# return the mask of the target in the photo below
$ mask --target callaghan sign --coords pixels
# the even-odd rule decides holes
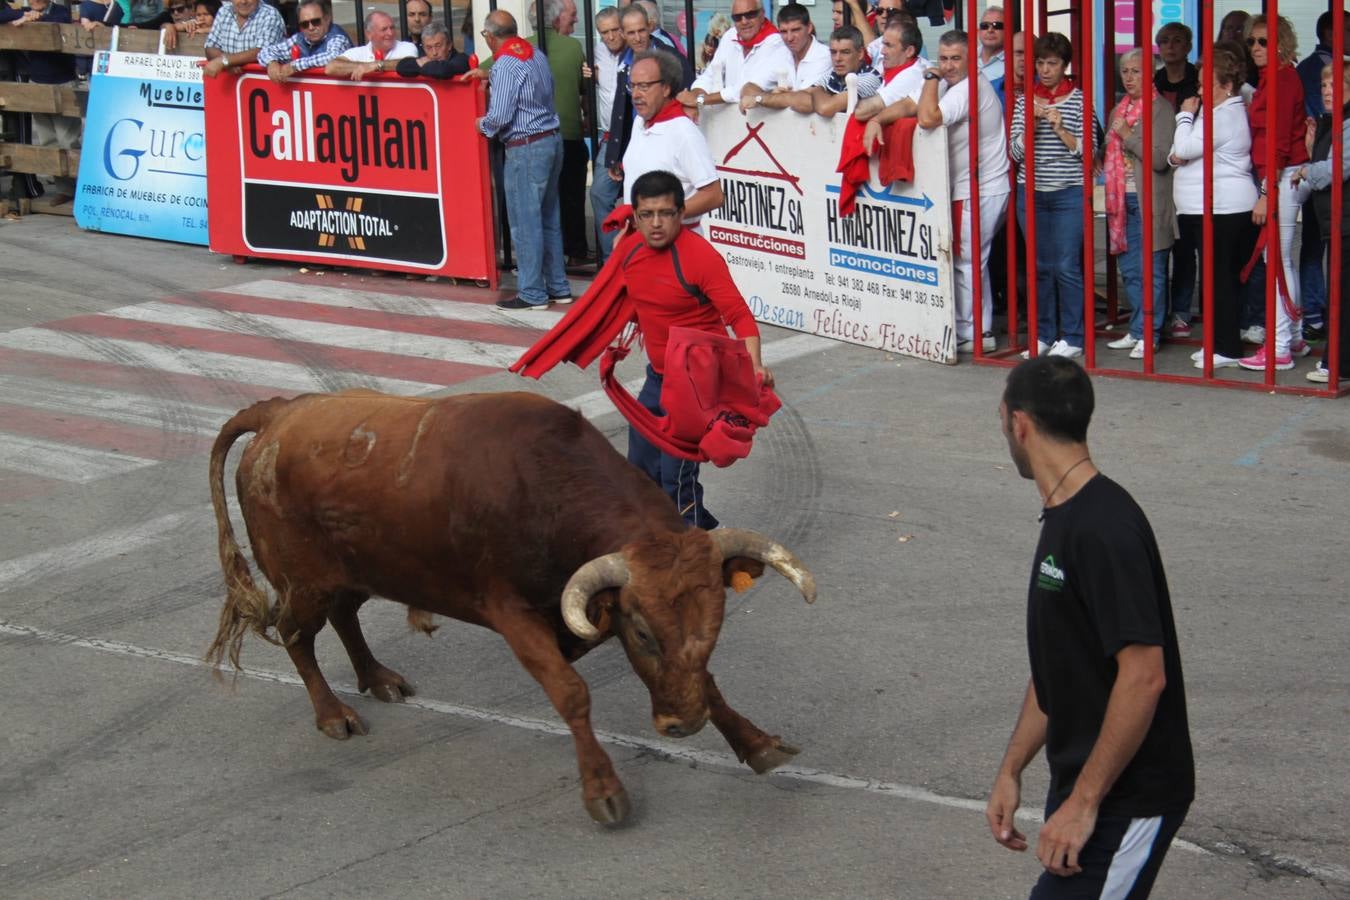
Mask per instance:
[[[310,76],[277,85],[257,70],[235,77],[224,76],[207,85],[207,138],[212,209],[211,248],[220,252],[485,279],[496,282],[486,145],[473,128],[484,107],[480,85],[384,78],[361,83]]]

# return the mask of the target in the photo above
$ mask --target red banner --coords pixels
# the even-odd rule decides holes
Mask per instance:
[[[237,76],[227,73],[205,81],[205,98],[210,249],[220,253],[488,280],[495,288],[497,278],[486,143],[476,130],[476,119],[485,113],[482,84],[385,76],[359,82],[317,75],[294,79],[278,86],[256,69]]]

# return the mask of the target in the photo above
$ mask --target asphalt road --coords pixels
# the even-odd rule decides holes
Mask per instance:
[[[313,729],[311,707],[284,652],[253,638],[244,647],[245,674],[223,682],[201,663],[223,599],[207,488],[205,448],[221,422],[267,386],[338,388],[358,384],[465,392],[530,389],[582,404],[617,442],[621,422],[594,399],[595,373],[562,372],[535,386],[494,368],[534,334],[527,320],[488,320],[505,344],[451,317],[438,337],[392,330],[402,316],[434,317],[484,298],[448,286],[256,264],[236,266],[201,249],[78,232],[70,220],[37,216],[0,226],[0,676],[6,695],[0,745],[0,892],[4,897],[798,897],[1009,898],[1025,896],[1040,867],[992,843],[981,810],[1027,677],[1022,604],[1040,500],[1010,466],[995,414],[1004,371],[994,367],[943,367],[769,329],[765,337],[786,405],[745,462],[707,474],[709,506],[729,525],[755,528],[785,541],[809,563],[821,587],[813,608],[773,576],[732,600],[713,666],[725,695],[744,715],[803,749],[791,767],[766,777],[738,765],[713,728],[679,743],[652,732],[646,693],[617,646],[604,646],[577,666],[593,690],[594,719],[635,804],[631,822],[614,830],[593,825],[582,808],[572,745],[539,689],[494,634],[450,621],[432,638],[408,633],[401,608],[374,600],[362,614],[375,653],[420,688],[407,706],[349,698],[372,727],[369,736],[336,743]],[[1350,499],[1350,404],[1101,378],[1091,442],[1098,467],[1133,491],[1158,533],[1178,620],[1198,769],[1198,798],[1163,871],[1155,897],[1350,897],[1348,608],[1345,510]],[[331,630],[320,636],[320,663],[339,690],[353,691],[347,659]],[[1028,771],[1023,802],[1032,834],[1046,776],[1039,761]]]

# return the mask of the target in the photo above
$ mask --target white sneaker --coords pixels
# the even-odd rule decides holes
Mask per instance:
[[[1052,349],[1052,345],[1037,339],[1037,356],[1043,356]],[[1030,357],[1030,349],[1022,351],[1021,358],[1026,359]]]
[[[988,353],[994,352],[997,348],[997,340],[995,336],[992,332],[984,332],[982,336],[982,348],[983,352]]]
[[[1242,341],[1255,344],[1263,344],[1265,340],[1265,327],[1257,325],[1241,329],[1240,336]]]
[[[1140,360],[1144,359],[1146,344],[1141,338],[1133,347],[1129,355],[1129,359]],[[1158,349],[1158,345],[1154,344],[1155,355]]]
[[[956,348],[958,353],[973,353],[974,347],[974,342],[972,338],[966,338],[958,341]]]
[[[1204,350],[1197,350],[1190,355],[1190,359],[1194,362],[1200,362],[1203,358]]]
[[[1077,358],[1082,356],[1083,352],[1082,348],[1067,343],[1067,341],[1061,339],[1052,346],[1048,352],[1048,355],[1069,358]]]
[[[1240,359],[1227,357],[1216,353],[1213,357],[1213,367],[1215,370],[1222,368],[1238,367]],[[1203,351],[1199,351],[1191,357],[1194,361],[1194,367],[1198,369],[1204,369]]]
[[[1138,339],[1126,334],[1120,338],[1108,343],[1107,347],[1111,349],[1131,349],[1142,342]]]
[[[1329,374],[1329,369],[1323,365],[1319,363],[1314,369],[1306,373],[1305,377],[1309,381],[1314,383],[1325,384],[1329,383],[1330,379]]]

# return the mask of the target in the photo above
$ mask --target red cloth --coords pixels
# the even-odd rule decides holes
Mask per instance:
[[[1053,103],[1072,92],[1075,86],[1073,79],[1065,77],[1052,89],[1045,87],[1043,83],[1037,81],[1033,86],[1033,93],[1034,97]]]
[[[852,215],[856,206],[856,195],[860,186],[866,184],[869,176],[869,158],[864,148],[863,137],[865,126],[855,117],[849,116],[841,144],[840,158],[836,171],[842,174],[838,207],[840,216]]]
[[[372,48],[372,52],[373,56],[376,61],[383,61],[385,58],[385,51],[380,50]]]
[[[648,129],[655,124],[677,118],[681,116],[685,115],[682,104],[676,99],[673,98],[665,104],[651,120],[644,120],[643,124],[645,129]]]
[[[917,126],[917,119],[912,117],[899,119],[886,128],[879,159],[879,179],[882,184],[888,185],[896,181],[913,182],[915,173],[915,166],[913,152],[914,133]]]
[[[886,67],[883,72],[883,83],[888,84],[898,75],[914,65],[919,61],[917,56],[907,62],[895,67]]]
[[[747,42],[737,37],[736,40],[743,48],[743,54],[747,55],[752,48],[772,36],[778,34],[777,28],[766,19],[762,24],[760,30]]]
[[[497,51],[497,55],[507,55],[526,61],[531,59],[535,51],[533,46],[518,36],[512,36],[504,41]]]
[[[1269,186],[1272,192],[1281,170],[1288,166],[1301,165],[1309,160],[1305,144],[1306,113],[1303,100],[1304,94],[1302,84],[1294,65],[1284,64],[1278,68],[1277,81],[1279,95],[1276,113],[1278,121],[1270,124],[1275,130],[1275,171]],[[1262,68],[1259,86],[1248,109],[1251,132],[1251,152],[1254,169],[1259,179],[1266,180],[1266,147],[1267,111],[1269,96],[1268,69]]]

